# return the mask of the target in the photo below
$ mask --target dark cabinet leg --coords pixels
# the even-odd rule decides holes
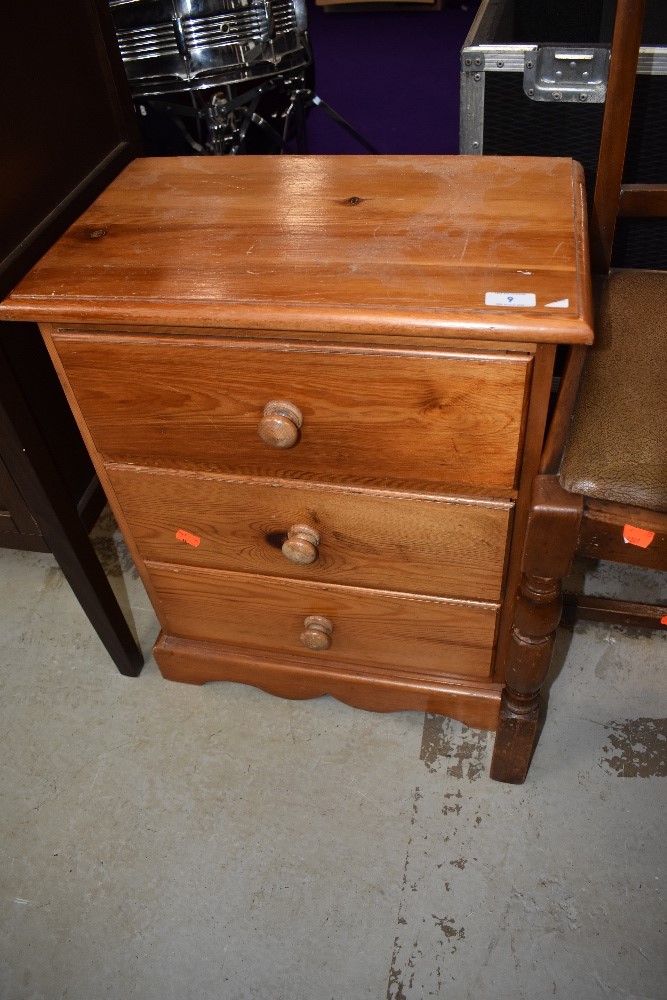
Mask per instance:
[[[582,512],[582,498],[565,493],[553,476],[539,476],[535,482],[524,547],[522,580],[516,603],[510,643],[505,668],[505,680],[490,776],[496,780],[517,784],[525,781],[536,741],[540,708],[540,691],[549,670],[556,630],[562,613],[562,594],[561,581],[569,571],[576,548]]]
[[[80,604],[115,664],[121,674],[128,676],[137,676],[143,667],[143,656],[135,641],[88,535],[77,515],[74,519],[60,520],[57,530],[53,530],[42,521],[42,529],[50,548]]]
[[[40,528],[41,532],[81,605],[120,672],[129,676],[137,676],[143,666],[143,656],[131,632],[74,504],[9,369],[0,359],[0,432],[2,440],[4,462]]]

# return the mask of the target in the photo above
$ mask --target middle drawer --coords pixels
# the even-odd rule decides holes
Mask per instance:
[[[277,482],[268,483],[241,478],[205,477],[165,471],[141,471],[111,464],[107,472],[143,558],[152,561],[422,594],[495,601],[500,597],[511,504],[499,502],[474,502]]]

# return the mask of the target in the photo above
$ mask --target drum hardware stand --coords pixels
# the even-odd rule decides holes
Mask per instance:
[[[297,153],[305,155],[308,151],[306,121],[309,110],[314,107],[320,109],[370,153],[377,154],[377,150],[348,122],[309,88],[305,84],[304,75],[294,76],[279,75],[267,79],[251,90],[232,96],[228,86],[227,93],[218,90],[205,108],[189,107],[164,101],[142,99],[141,104],[157,108],[170,114],[189,145],[198,153],[206,155],[237,155],[243,153],[248,130],[253,124],[270,138],[281,153],[288,153],[293,135]],[[283,126],[280,131],[256,110],[263,95],[282,89],[287,93],[289,102],[286,110],[272,118],[283,117]],[[203,119],[208,127],[209,140],[206,146],[194,138],[184,124],[183,118],[195,118],[200,125]]]
[[[329,105],[311,90],[302,86],[292,91],[288,108],[285,114],[285,124],[283,134],[284,142],[289,134],[291,122],[295,122],[295,134],[298,153],[307,153],[307,134],[305,125],[308,110],[313,107],[319,108],[361,145],[371,153],[377,155],[379,151],[366,140],[358,131]]]
[[[277,77],[263,82],[253,89],[240,94],[233,98],[221,92],[215,94],[206,110],[206,115],[210,139],[210,151],[215,155],[236,155],[243,152],[248,131],[251,125],[257,126],[270,138],[281,152],[286,152],[287,144],[284,135],[265,118],[257,112],[259,102],[264,95],[280,88],[285,82],[285,78]]]

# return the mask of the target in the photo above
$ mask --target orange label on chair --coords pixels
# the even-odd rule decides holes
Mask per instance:
[[[647,548],[651,543],[655,537],[655,533],[649,530],[643,529],[629,524],[625,524],[623,530],[623,538],[625,542],[643,548]]]
[[[192,546],[197,547],[201,544],[201,538],[198,536],[182,529],[179,529],[176,533],[176,539]]]

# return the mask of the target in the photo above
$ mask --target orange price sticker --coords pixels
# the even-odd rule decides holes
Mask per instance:
[[[182,529],[179,529],[176,533],[176,539],[194,547],[198,547],[201,542],[201,538],[198,536]]]
[[[642,548],[647,548],[651,543],[655,536],[654,532],[628,524],[623,527],[623,538],[625,542]]]

